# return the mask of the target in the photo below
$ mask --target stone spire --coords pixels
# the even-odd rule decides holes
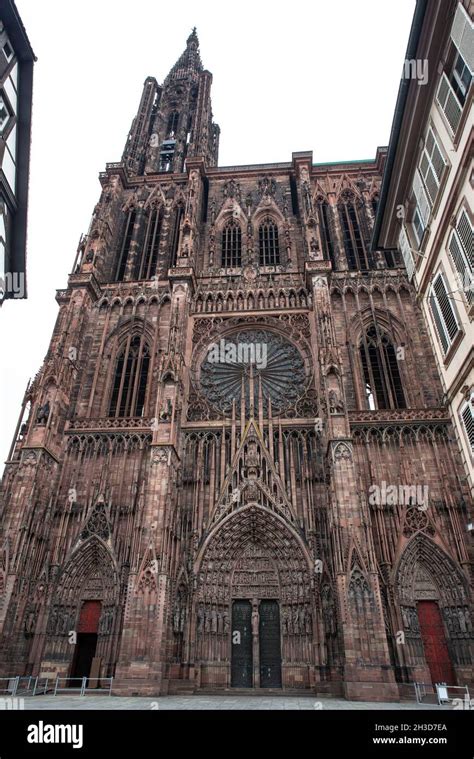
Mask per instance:
[[[188,38],[185,50],[170,71],[164,83],[164,87],[174,80],[188,78],[191,76],[197,77],[203,71],[203,67],[199,50],[199,40],[195,26]]]

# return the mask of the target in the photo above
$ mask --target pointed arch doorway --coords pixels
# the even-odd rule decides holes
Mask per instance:
[[[460,672],[462,678],[465,665],[470,661],[470,643],[472,624],[470,619],[468,582],[459,566],[432,540],[420,531],[407,545],[401,557],[396,576],[396,586],[406,644],[402,652],[407,663],[421,683],[431,679],[433,684],[440,682],[456,685]]]
[[[262,688],[309,687],[313,664],[313,620],[315,612],[310,592],[309,560],[300,541],[283,519],[265,508],[252,504],[235,511],[221,522],[204,546],[197,575],[195,652],[201,687]]]
[[[101,601],[95,600],[87,600],[82,603],[80,611],[77,638],[71,669],[71,679],[85,677],[89,678],[97,648],[99,623],[101,614],[102,606]]]

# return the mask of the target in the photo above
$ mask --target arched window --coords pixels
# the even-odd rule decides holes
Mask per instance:
[[[371,257],[362,235],[361,228],[361,220],[358,215],[362,213],[362,208],[357,209],[353,196],[349,193],[343,197],[338,206],[339,217],[348,267],[351,270],[358,270],[365,271],[369,269],[373,266]]]
[[[134,279],[138,280],[149,279],[155,275],[156,271],[160,240],[163,216],[161,210],[153,209],[148,217],[146,227],[143,245],[141,250],[141,254],[137,257],[135,268]]]
[[[386,333],[377,329],[376,325],[372,325],[367,329],[360,343],[360,354],[363,371],[365,392],[368,409],[406,408],[406,405],[397,358],[394,347]]]
[[[116,417],[131,417],[143,415],[150,357],[148,346],[142,337],[136,335],[128,340],[118,357],[116,365],[111,400],[109,410],[109,416]]]
[[[124,279],[128,257],[130,249],[136,218],[136,210],[131,210],[128,214],[125,222],[121,245],[119,258],[116,273],[116,280],[121,281]]]
[[[170,113],[168,120],[166,138],[175,136],[178,129],[179,119],[179,114],[176,110]]]
[[[222,268],[236,268],[241,266],[242,262],[241,250],[242,236],[240,225],[237,222],[231,221],[223,228],[222,235]]]
[[[334,251],[334,247],[332,239],[332,226],[331,222],[332,212],[328,202],[321,199],[317,204],[320,229],[321,244],[322,244],[324,260],[331,260],[334,269],[336,268],[336,264]]]
[[[259,226],[259,260],[260,266],[275,266],[280,264],[280,258],[278,232],[278,227],[272,220],[267,219]]]

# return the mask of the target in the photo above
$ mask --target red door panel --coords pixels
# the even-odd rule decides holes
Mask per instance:
[[[441,614],[438,605],[435,601],[420,601],[417,606],[418,616],[425,654],[425,658],[430,671],[432,682],[433,684],[443,682],[449,685],[455,685],[455,678],[453,669],[449,655]]]
[[[78,628],[78,633],[97,633],[101,611],[101,601],[85,601],[83,604],[80,612],[80,616]]]

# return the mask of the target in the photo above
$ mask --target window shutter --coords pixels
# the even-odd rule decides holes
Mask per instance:
[[[419,165],[420,173],[423,179],[426,190],[432,205],[434,205],[446,164],[445,159],[436,139],[433,129],[429,128],[425,144],[421,157]]]
[[[406,226],[402,225],[398,241],[398,246],[404,261],[407,272],[409,279],[412,279],[414,273],[415,267],[413,257],[411,251],[410,245],[406,231],[405,227]]]
[[[432,286],[430,298],[430,306],[442,346],[445,354],[449,351],[448,350],[459,330],[457,318],[447,291],[445,283],[441,274],[438,274]]]
[[[443,73],[439,84],[436,98],[444,114],[454,136],[460,122],[462,111],[462,107],[457,98],[445,73]]]
[[[463,208],[459,216],[456,228],[469,266],[471,270],[474,268],[474,228],[465,209]]]
[[[474,25],[462,4],[459,2],[451,31],[451,37],[454,43],[470,70],[471,74],[474,74]]]
[[[428,223],[431,212],[431,208],[429,200],[423,185],[423,183],[418,169],[415,173],[413,183],[413,191],[425,229],[428,225]]]
[[[470,306],[474,301],[474,273],[473,268],[474,248],[474,231],[467,213],[463,208],[459,215],[455,228],[452,232],[449,240],[448,247],[455,268],[461,279],[462,287]]]
[[[471,447],[471,451],[474,455],[474,419],[473,398],[471,398],[463,407],[461,411],[461,416],[468,440]]]

